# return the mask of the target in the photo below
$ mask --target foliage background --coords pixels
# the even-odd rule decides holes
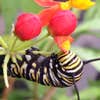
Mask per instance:
[[[76,14],[79,20],[79,24],[73,36],[75,40],[72,46],[72,50],[78,54],[82,59],[89,59],[93,58],[100,57],[100,43],[99,45],[100,39],[100,10],[99,6],[100,4],[100,0],[96,0],[96,5],[88,10],[86,11],[81,11],[74,9],[73,10]],[[11,79],[10,78],[11,84],[11,86],[9,90],[5,89],[5,88],[2,77],[0,79],[0,98],[3,100],[38,100],[34,98],[42,98],[41,100],[45,97],[47,92],[50,87],[45,87],[40,85],[36,86],[36,84],[32,82],[21,79],[15,79],[17,80]],[[19,14],[23,12],[27,12],[38,13],[42,8],[43,7],[39,7],[35,2],[34,4],[33,0],[0,0],[0,18],[3,17],[4,25],[6,26],[2,26],[1,20],[0,25],[0,29],[3,28],[3,33],[8,34],[10,33],[11,29],[11,24],[15,22],[16,18]],[[84,74],[82,78],[78,84],[80,92],[81,100],[100,100],[100,62],[95,62],[97,63],[92,63],[92,65],[87,65],[86,67],[88,68],[84,68]],[[72,87],[68,88],[61,89],[59,88],[55,89],[51,89],[53,93],[51,100],[68,100],[73,98],[73,100],[75,99],[75,94]],[[42,43],[38,45],[41,49],[46,50],[48,44],[45,44],[48,39]],[[56,46],[55,45],[52,49],[56,51]],[[53,41],[52,40],[50,37],[49,42],[49,43]],[[44,28],[43,33],[47,32],[46,31]],[[85,81],[85,85],[83,84]]]

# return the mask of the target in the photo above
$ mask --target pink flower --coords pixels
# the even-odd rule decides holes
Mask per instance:
[[[39,19],[38,15],[33,14],[29,13],[23,13],[25,14],[21,14],[17,19],[16,23],[15,24],[15,28],[14,32],[15,34],[19,39],[23,41],[32,39],[36,37],[40,34],[42,26],[41,24],[40,17]]]

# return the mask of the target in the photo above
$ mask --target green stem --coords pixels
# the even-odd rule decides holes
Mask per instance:
[[[33,46],[34,45],[38,44],[39,43],[45,39],[50,35],[48,34],[47,34],[41,38],[40,39],[33,42],[29,44],[30,45],[26,48],[23,48],[23,45],[19,45],[19,47],[17,47],[15,51],[19,51],[28,49],[28,48]]]
[[[7,44],[5,42],[1,36],[0,37],[0,45],[5,48],[8,48]]]
[[[51,41],[49,44],[49,46],[48,44],[45,50],[48,51],[53,51],[54,41]]]
[[[12,51],[15,46],[16,42],[17,42],[17,38],[16,36],[12,44],[10,51]]]
[[[0,55],[4,55],[5,54],[5,50],[0,50]]]
[[[8,53],[5,57],[3,65],[3,71],[4,81],[7,88],[9,87],[8,79],[7,72],[7,65],[10,58],[10,55]]]
[[[45,39],[49,36],[50,36],[49,33],[47,34],[38,40],[32,43],[32,46],[37,44],[44,40]]]

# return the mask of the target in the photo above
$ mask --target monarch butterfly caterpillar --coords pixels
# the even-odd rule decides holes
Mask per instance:
[[[95,61],[100,60],[100,58],[90,60],[86,61],[82,61],[75,53],[71,51],[67,51],[66,53],[57,54],[53,53],[49,56],[47,57],[41,54],[34,54],[33,51],[38,51],[38,49],[31,47],[30,49],[26,50],[26,51],[25,55],[22,55],[22,60],[17,59],[17,65],[10,59],[7,66],[8,70],[8,75],[12,77],[25,78],[25,79],[33,81],[41,84],[44,85],[56,87],[68,87],[73,85],[73,83],[76,90],[78,98],[78,100],[80,100],[79,98],[79,94],[75,83],[81,79],[83,67],[86,64]],[[0,57],[0,64],[2,66],[5,55],[1,56]],[[0,74],[0,75],[4,75],[3,74],[0,66]]]
[[[79,57],[75,55],[76,54],[71,51],[69,51],[63,54],[57,54],[59,55],[52,53],[50,56],[46,57],[40,54],[35,54],[31,51],[37,50],[36,49],[32,47],[31,49],[26,50],[26,54],[22,56],[22,60],[17,60],[18,65],[16,65],[10,58],[10,60],[7,66],[8,66],[8,74],[13,77],[22,77],[39,83],[45,85],[57,87],[64,87],[73,85],[72,74],[74,74],[75,80],[75,82],[79,80],[80,80],[82,74],[83,64],[83,63]],[[0,64],[2,62],[4,62],[0,60]],[[1,56],[0,58],[1,60]]]

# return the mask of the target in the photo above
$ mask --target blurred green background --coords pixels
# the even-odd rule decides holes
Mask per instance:
[[[99,9],[100,4],[100,0],[96,0],[96,5],[88,10],[84,11],[80,11],[76,9],[73,9],[73,10],[76,14],[78,18],[79,22],[78,26],[73,36],[75,40],[72,46],[72,50],[78,54],[83,60],[88,59],[90,59],[100,57],[100,13],[100,7]],[[50,98],[52,98],[50,100],[76,100],[76,96],[73,87],[67,88],[60,88],[54,89],[56,88],[45,87],[23,79],[9,79],[11,84],[11,85],[10,89],[6,89],[4,85],[3,79],[1,76],[0,81],[0,100],[48,100],[50,99],[45,99],[45,96],[47,96],[48,91],[52,94]],[[5,33],[5,34],[9,34],[11,30],[12,25],[15,21],[17,16],[21,13],[24,12],[28,12],[37,13],[43,8],[39,6],[32,0],[0,0],[0,34]],[[83,72],[84,75],[80,81],[77,85],[79,86],[81,100],[100,100],[100,62],[96,62],[89,65],[87,65]],[[38,45],[38,46],[44,50],[48,49],[47,48],[47,46],[46,41],[49,41],[47,40],[44,41],[44,42]],[[56,46],[55,45],[52,49],[56,51]],[[52,40],[50,37],[49,42],[49,43],[53,41]],[[47,32],[46,31],[44,28],[43,33]]]

